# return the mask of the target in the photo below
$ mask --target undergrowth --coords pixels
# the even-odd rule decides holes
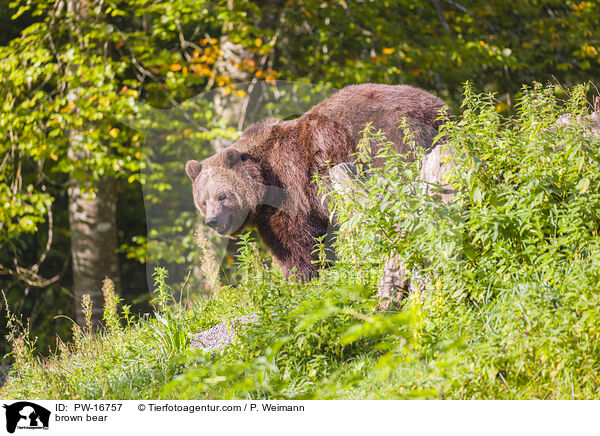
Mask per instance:
[[[516,112],[510,119],[498,114],[492,96],[475,94],[467,84],[462,115],[446,123],[439,137],[454,154],[455,167],[448,179],[458,193],[448,205],[418,189],[419,160],[408,162],[393,151],[382,134],[367,126],[358,155],[360,194],[340,195],[320,182],[338,221],[339,235],[336,244],[338,262],[306,285],[284,277],[276,267],[268,266],[250,235],[241,238],[237,287],[224,286],[218,295],[181,306],[165,283],[166,271],[156,270],[154,315],[133,320],[126,307],[119,310],[110,282],[105,283],[104,329],[74,327],[70,343],[59,342],[55,353],[46,359],[37,356],[25,323],[10,315],[13,366],[11,376],[0,395],[5,398],[176,398],[180,399],[317,398],[454,398],[458,399],[591,398],[599,397],[600,255],[600,142],[590,129],[585,86],[574,87],[567,102],[558,101],[551,87],[525,88]],[[375,295],[385,259],[400,252],[413,280],[420,282],[421,290],[408,295],[400,310],[379,312]],[[188,345],[194,332],[255,312],[259,321],[242,329],[235,342],[220,351],[192,349]],[[386,165],[376,169],[366,151],[375,140]],[[556,125],[557,118],[570,113],[571,124]]]

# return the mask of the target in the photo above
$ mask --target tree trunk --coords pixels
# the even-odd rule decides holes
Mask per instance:
[[[117,197],[114,178],[104,177],[96,182],[91,181],[91,176],[80,180],[71,176],[68,184],[69,212],[73,281],[72,291],[75,299],[76,322],[83,327],[86,322],[82,307],[82,297],[87,294],[91,297],[92,309],[92,320],[94,324],[101,320],[104,301],[102,290],[102,281],[108,276],[115,284],[115,293],[120,289],[119,264],[117,251],[116,204]],[[70,142],[67,156],[73,161],[82,161],[90,158],[90,152],[85,143],[83,129],[72,129],[69,134]],[[66,5],[68,10],[75,14],[75,26],[87,19],[90,2],[78,0],[67,0]],[[67,97],[70,103],[75,103],[77,99],[77,88],[67,90]],[[86,51],[87,45],[84,39],[76,39],[81,49]],[[73,64],[72,69],[76,72],[77,66]]]
[[[69,202],[69,217],[71,236],[71,248],[73,271],[73,286],[72,290],[75,297],[76,311],[76,320],[79,325],[84,326],[85,320],[82,308],[82,297],[86,294],[90,295],[93,309],[92,320],[96,323],[102,319],[103,297],[101,288],[103,280],[108,277],[114,281],[116,290],[120,290],[119,264],[117,252],[116,203],[115,179],[105,178],[95,184],[78,180],[71,178],[68,190]]]
[[[247,81],[252,77],[246,72],[239,69],[234,65],[241,63],[242,58],[250,56],[240,44],[235,44],[230,41],[227,36],[221,38],[219,46],[222,54],[215,64],[215,71],[217,75],[229,77],[233,84]],[[233,94],[227,93],[222,90],[215,90],[213,103],[214,107],[215,119],[219,120],[226,127],[233,127],[241,129],[240,120],[244,105],[244,99]],[[233,140],[223,137],[215,137],[212,143],[215,152],[219,152],[231,144]]]

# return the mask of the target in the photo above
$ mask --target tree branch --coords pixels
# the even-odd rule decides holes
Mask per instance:
[[[498,30],[496,26],[492,25],[482,18],[473,13],[466,8],[460,4],[452,0],[441,0],[451,5],[470,16],[472,18],[480,22],[485,25],[490,29],[494,31]]]
[[[440,0],[432,0],[435,9],[439,19],[442,25],[448,34],[452,39],[455,39],[455,36],[450,27],[445,17],[442,6],[441,5]]]

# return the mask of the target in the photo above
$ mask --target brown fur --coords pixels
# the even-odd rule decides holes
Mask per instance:
[[[441,100],[422,90],[403,85],[395,86],[389,85],[365,84],[349,86],[319,104],[298,119],[287,121],[268,119],[247,128],[237,142],[221,153],[198,164],[191,160],[186,166],[186,171],[193,181],[195,205],[207,216],[203,204],[213,205],[213,216],[224,224],[215,223],[216,228],[226,228],[225,233],[234,233],[249,225],[255,225],[261,237],[287,275],[294,267],[301,278],[308,278],[316,275],[315,257],[312,253],[316,237],[325,236],[329,223],[329,213],[317,196],[317,186],[312,182],[314,173],[325,175],[330,167],[326,163],[333,165],[351,160],[366,123],[371,122],[376,129],[381,129],[399,152],[410,152],[404,142],[402,129],[398,129],[403,117],[407,118],[418,145],[429,148],[438,132],[440,111],[445,105]],[[224,198],[223,191],[231,192],[222,205],[215,198]],[[240,223],[234,228],[229,228],[231,222]]]

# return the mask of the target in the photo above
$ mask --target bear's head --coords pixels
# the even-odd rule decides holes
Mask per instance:
[[[240,232],[253,218],[259,206],[263,205],[285,210],[291,215],[295,215],[300,204],[292,190],[286,190],[278,176],[274,175],[272,163],[268,160],[275,155],[276,143],[284,137],[282,126],[291,126],[295,122],[268,118],[248,127],[236,142],[221,152],[201,162],[191,160],[186,163],[186,173],[192,181],[195,205],[205,218],[205,224],[222,235],[232,235]]]
[[[235,148],[230,147],[216,155],[201,162],[193,160],[188,161],[186,165],[186,173],[192,181],[194,202],[196,207],[203,215],[207,226],[221,235],[230,235],[240,232],[248,221],[250,215],[261,202],[264,193],[260,182],[257,178],[257,164],[246,155]]]

